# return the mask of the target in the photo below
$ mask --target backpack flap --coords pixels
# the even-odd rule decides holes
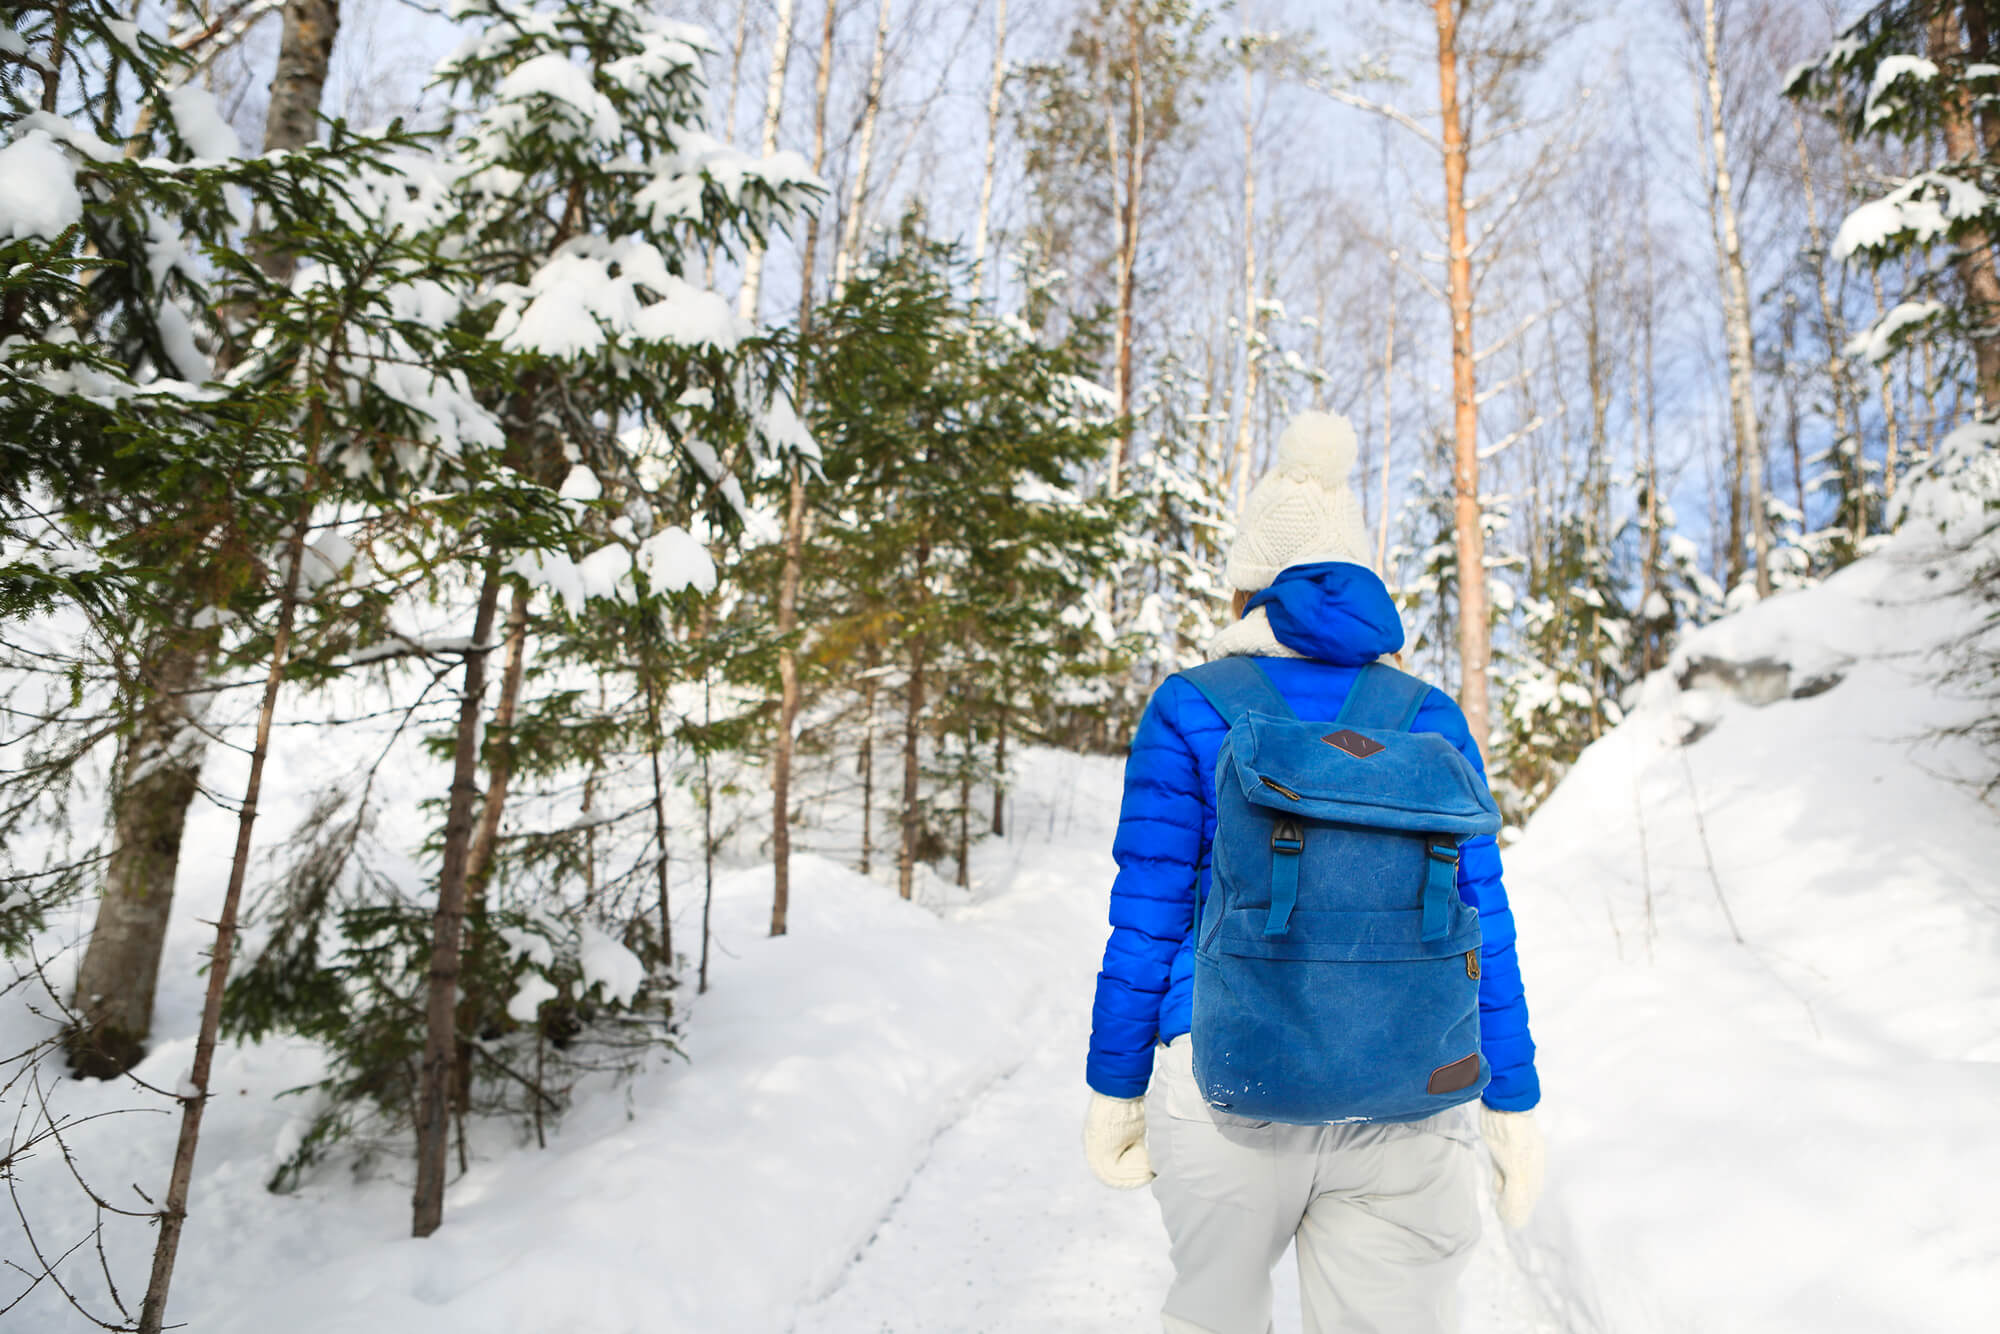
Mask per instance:
[[[1246,799],[1254,805],[1304,818],[1362,827],[1449,836],[1455,841],[1498,831],[1501,821],[1496,806],[1470,763],[1442,735],[1300,722],[1253,713],[1244,716],[1228,737],[1229,765]]]

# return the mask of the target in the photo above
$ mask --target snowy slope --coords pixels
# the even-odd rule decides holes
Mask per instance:
[[[1593,747],[1507,856],[1543,1067],[1552,1167],[1549,1201],[1525,1234],[1489,1230],[1466,1286],[1466,1326],[1489,1334],[1559,1331],[1952,1331],[1978,1328],[2000,1279],[2000,1224],[1983,1199],[2000,1166],[1992,1124],[2000,1095],[2000,833],[1992,813],[1942,776],[1973,759],[1924,737],[1965,710],[1928,685],[1926,650],[1966,614],[1921,568],[1885,555],[1710,627],[1683,650],[1708,682],[1746,676],[1779,698],[1761,708],[1657,674],[1624,725]],[[221,1052],[172,1315],[198,1331],[346,1334],[964,1331],[1125,1331],[1150,1327],[1167,1278],[1163,1235],[1149,1195],[1100,1189],[1080,1161],[1081,1053],[1101,940],[1120,767],[1114,760],[1032,752],[1020,757],[1010,835],[977,849],[971,897],[931,884],[925,908],[822,857],[797,862],[790,936],[766,939],[769,869],[732,871],[720,885],[713,990],[690,1004],[686,1058],[585,1098],[540,1152],[487,1125],[435,1238],[409,1240],[407,1165],[366,1182],[328,1171],[288,1198],[261,1188],[299,1109],[274,1094],[316,1077],[317,1054],[291,1040]],[[196,966],[228,839],[205,823],[193,839],[146,1078],[171,1088],[188,1062],[200,984]],[[157,1114],[91,1122],[72,1141],[94,1181],[158,1187],[170,1150],[173,1122]],[[56,1159],[45,1155],[22,1171],[24,1203],[51,1242],[88,1225]],[[128,1303],[142,1283],[151,1232],[136,1223],[107,1229],[107,1254]],[[46,1286],[9,1315],[9,1329],[88,1329]],[[62,1081],[53,1097],[79,1115],[135,1100],[122,1086]],[[311,764],[291,754],[269,818],[281,829],[302,810]],[[88,1246],[63,1271],[102,1310],[109,1302]],[[38,1024],[14,995],[0,1009],[0,1037],[11,1043]],[[1297,1329],[1295,1285],[1281,1274],[1280,1330]],[[0,1232],[0,1257],[20,1253],[12,1228]]]
[[[1976,758],[1927,736],[1967,712],[1929,683],[1930,649],[1968,614],[1963,603],[1938,596],[1949,578],[1896,551],[1859,563],[1819,588],[1781,596],[1693,636],[1678,662],[1790,663],[1790,685],[1841,675],[1825,693],[1752,707],[1719,690],[1680,691],[1670,671],[1654,675],[1632,717],[1585,755],[1507,857],[1543,1068],[1551,1198],[1521,1248],[1573,1312],[1575,1328],[1621,1331],[1967,1331],[1988,1326],[2000,1281],[2000,1222],[1989,1189],[2000,1171],[2000,822],[1944,774],[1973,770]]]

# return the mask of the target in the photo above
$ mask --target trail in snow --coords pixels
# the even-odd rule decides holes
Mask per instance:
[[[1111,867],[1107,853],[1052,866],[1025,842],[988,847],[974,864],[988,902],[959,912],[972,919],[1019,896],[1053,907],[1043,929],[1061,935],[1063,984],[1048,995],[1034,1023],[1037,1036],[1029,1059],[982,1095],[940,1136],[875,1233],[831,1294],[800,1310],[793,1334],[1124,1334],[1153,1328],[1171,1276],[1166,1236],[1150,1191],[1107,1190],[1089,1174],[1080,1149],[1090,988],[1108,927],[1103,920]],[[1551,1334],[1566,1327],[1534,1316],[1538,1302],[1489,1209],[1486,1228],[1463,1289],[1465,1326],[1489,1334]],[[1081,804],[1082,825],[1064,841],[1109,849],[1116,806],[1100,801]],[[1276,1330],[1300,1329],[1297,1273],[1289,1251],[1277,1268]],[[1068,894],[1045,894],[1049,875],[1069,879]]]

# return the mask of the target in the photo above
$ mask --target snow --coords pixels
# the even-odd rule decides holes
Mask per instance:
[[[196,84],[184,84],[166,91],[165,98],[177,132],[198,160],[214,161],[231,159],[241,155],[241,142],[224,117],[211,91]]]
[[[1929,171],[1917,174],[1881,198],[1858,206],[1843,220],[1832,246],[1835,257],[1844,261],[1860,252],[1877,250],[1906,239],[1918,245],[1927,245],[1945,236],[1954,224],[1976,220],[1989,211],[1992,201],[1977,184],[1949,172]]]
[[[585,502],[598,500],[602,495],[602,486],[595,474],[587,465],[577,464],[572,466],[559,490],[559,496],[564,499]]]
[[[0,180],[7,181],[7,189],[0,197],[0,236],[10,240],[37,237],[51,242],[82,219],[82,200],[76,186],[74,163],[45,132],[31,131],[0,148]]]
[[[1906,54],[1890,54],[1880,59],[1865,99],[1864,112],[1865,124],[1871,128],[1903,108],[1900,100],[1884,97],[1899,80],[1906,78],[1925,83],[1938,75],[1938,67],[1927,59]]]
[[[821,457],[821,452],[809,429],[799,416],[789,395],[779,392],[768,403],[760,422],[760,430],[772,457],[783,458],[790,457],[817,464]]]
[[[660,591],[680,591],[692,587],[703,593],[713,592],[717,585],[717,571],[708,549],[683,528],[670,525],[646,540],[640,548],[638,561],[652,587]]]
[[[1885,314],[1872,326],[1852,336],[1844,348],[1845,356],[1876,363],[1885,360],[1896,351],[1898,337],[1910,328],[1922,325],[1943,312],[1945,307],[1937,301],[1905,302],[1900,303]]]
[[[1988,1183],[2000,1173],[2000,980],[1991,969],[2000,827],[1951,776],[1976,762],[1957,742],[1925,740],[1971,709],[1931,683],[1929,651],[1968,619],[1947,567],[1902,539],[1816,588],[1774,596],[1699,632],[1639,690],[1626,719],[1590,750],[1505,855],[1543,1068],[1550,1193],[1527,1230],[1505,1235],[1491,1218],[1465,1287],[1466,1328],[1494,1334],[1587,1330],[1858,1334],[1981,1328],[2000,1254]],[[302,1130],[298,1103],[276,1094],[320,1077],[317,1050],[295,1039],[220,1048],[171,1318],[217,1334],[444,1334],[947,1331],[1101,1334],[1151,1327],[1167,1277],[1164,1237],[1150,1198],[1097,1187],[1081,1163],[1082,1061],[1092,979],[1102,945],[1120,760],[1031,749],[1015,756],[1008,835],[976,846],[969,894],[927,873],[915,904],[823,851],[794,859],[789,935],[768,937],[770,868],[726,861],[717,885],[712,990],[677,992],[682,1051],[623,1085],[591,1083],[542,1151],[475,1122],[471,1170],[452,1184],[442,1231],[410,1241],[404,1167],[367,1177],[334,1165],[283,1197],[262,1184]],[[227,866],[227,813],[204,805],[195,816],[159,1005],[160,1038],[138,1074],[169,1090],[190,1062],[204,936]],[[161,1181],[175,1130],[169,1118],[128,1116],[78,1126],[72,1148],[107,1186]],[[1840,674],[1829,690],[1754,706],[1722,688],[1682,691],[1676,676],[1693,658]],[[317,736],[292,730],[276,741],[266,820],[296,819],[328,762]],[[60,1161],[21,1167],[25,1205],[53,1231],[89,1220]],[[639,964],[610,934],[583,932],[575,949],[586,983],[629,995]],[[76,1116],[145,1101],[129,1087],[60,1080],[58,1106]],[[682,950],[698,936],[698,869],[675,859],[672,901]],[[142,1273],[151,1229],[114,1222],[105,1237],[114,1274]],[[18,1311],[22,1329],[84,1330],[54,1292],[36,1291]],[[558,950],[541,930],[512,930],[507,948],[546,969]],[[12,1000],[0,1012],[8,1051],[47,1025]],[[531,968],[508,1008],[528,1015],[554,989]],[[1281,1269],[1278,1331],[1298,1330],[1295,1284]],[[103,1304],[93,1256],[67,1272]],[[434,796],[437,774],[387,775]]]
[[[753,330],[718,293],[700,288],[671,273],[657,247],[637,238],[606,239],[586,237],[573,240],[543,264],[525,286],[509,285],[497,291],[504,312],[495,332],[508,350],[577,358],[599,352],[610,339],[631,339],[682,346],[732,350]]]
[[[553,103],[552,114],[546,112],[534,121],[539,133],[561,133],[564,137],[585,139],[599,145],[615,145],[622,135],[622,124],[610,100],[595,89],[590,72],[561,54],[550,53],[530,58],[509,72],[501,81],[495,93],[496,108],[490,115],[498,122],[520,107],[511,105],[544,98]]]
[[[646,970],[641,960],[619,941],[587,921],[581,928],[581,941],[578,957],[586,990],[594,986],[603,986],[605,998],[629,1004],[646,979]]]
[[[1522,1240],[1574,1277],[1602,1329],[1706,1331],[1972,1329],[1981,1321],[2000,1254],[2000,1226],[1982,1196],[2000,1161],[1988,1127],[2000,1087],[2000,986],[1984,963],[1994,945],[1992,875],[2000,841],[1991,813],[1945,776],[1972,757],[1924,736],[1968,710],[1929,685],[1926,652],[1964,615],[1925,562],[1894,548],[1811,590],[1774,598],[1701,632],[1681,653],[1784,660],[1797,676],[1839,665],[1845,679],[1824,694],[1751,708],[1720,692],[1680,693],[1669,670],[1649,678],[1634,716],[1588,752],[1507,855],[1542,1063],[1552,1167],[1550,1200]]]
[[[172,300],[161,301],[156,313],[156,322],[163,346],[174,371],[183,379],[201,381],[211,378],[213,373],[212,362],[199,348],[192,322],[183,308]]]

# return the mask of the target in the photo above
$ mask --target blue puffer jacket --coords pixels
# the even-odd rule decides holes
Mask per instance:
[[[1215,824],[1215,763],[1227,725],[1195,688],[1176,677],[1165,682],[1149,703],[1131,747],[1114,855],[1119,868],[1110,897],[1111,934],[1096,989],[1086,1081],[1098,1093],[1121,1098],[1141,1096],[1149,1083],[1155,1043],[1190,1031],[1194,927],[1198,902],[1207,895],[1207,861]],[[1305,658],[1261,657],[1260,663],[1300,718],[1332,720],[1338,714],[1359,667],[1401,648],[1404,635],[1395,607],[1380,579],[1364,567],[1345,562],[1289,567],[1250,603],[1264,608],[1277,641]],[[1482,1048],[1493,1073],[1483,1101],[1499,1110],[1526,1111],[1540,1100],[1527,1009],[1496,841],[1487,835],[1464,843],[1459,866],[1459,893],[1480,914],[1483,936],[1480,999]],[[1482,773],[1481,757],[1457,705],[1435,688],[1417,713],[1412,730],[1442,734]]]

